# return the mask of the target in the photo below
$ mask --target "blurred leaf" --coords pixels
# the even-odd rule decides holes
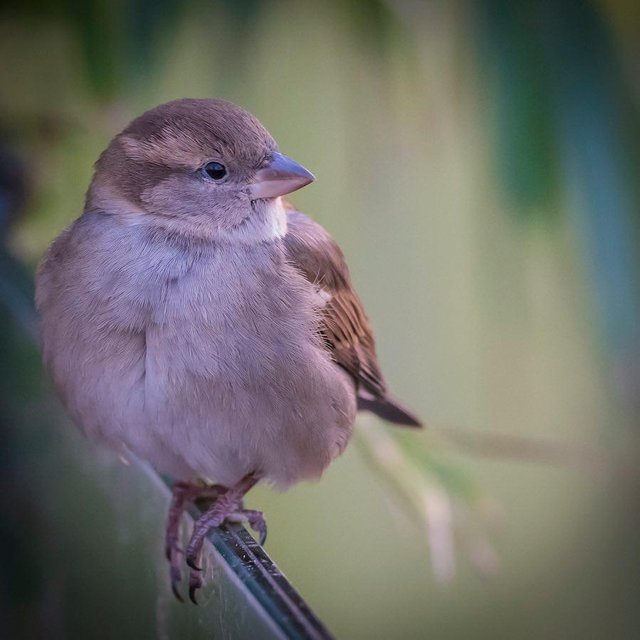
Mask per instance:
[[[505,0],[488,0],[479,6],[484,27],[484,46],[487,52],[487,68],[491,69],[493,83],[491,90],[495,100],[498,164],[507,191],[516,203],[515,212],[525,215],[551,215],[555,210],[552,204],[557,192],[557,165],[554,141],[554,124],[548,98],[548,77],[538,32],[535,7],[527,2],[509,2]]]
[[[596,290],[600,321],[608,343],[615,357],[635,359],[640,351],[640,284],[638,277],[640,237],[632,219],[640,206],[630,185],[637,182],[639,172],[628,164],[629,157],[623,149],[637,147],[640,141],[632,138],[634,130],[625,119],[625,96],[628,92],[615,57],[611,36],[600,13],[590,4],[575,1],[558,3],[547,0],[542,6],[541,15],[545,18],[543,37],[552,83],[549,92],[557,124],[560,153],[567,178],[567,196],[575,200],[582,217]]]
[[[88,81],[91,87],[99,97],[105,99],[113,96],[118,85],[118,50],[120,44],[117,37],[119,29],[117,14],[118,3],[107,0],[88,0],[84,2],[75,2],[71,0],[66,0],[65,7],[72,24],[84,58]]]
[[[369,49],[372,54],[384,54],[389,44],[389,34],[391,29],[400,26],[394,11],[390,10],[389,3],[383,0],[342,0],[335,3],[343,9],[351,21],[355,31]]]
[[[456,552],[459,546],[474,567],[484,573],[491,573],[497,568],[498,558],[487,538],[487,532],[496,528],[501,510],[466,469],[444,455],[435,442],[413,432],[393,431],[393,435],[369,417],[360,417],[357,441],[366,460],[402,501],[424,530],[431,554],[431,564],[435,577],[441,582],[449,582],[454,578],[456,569]]]
[[[130,78],[139,79],[149,75],[158,65],[158,58],[162,49],[172,40],[171,36],[183,15],[183,10],[188,3],[177,0],[133,0],[124,4],[124,14],[126,41],[126,58],[127,74]]]

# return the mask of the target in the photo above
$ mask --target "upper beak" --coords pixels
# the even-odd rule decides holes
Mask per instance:
[[[286,156],[278,152],[274,152],[268,163],[257,171],[253,180],[249,187],[249,191],[252,199],[273,198],[285,195],[301,188],[314,181],[315,177],[306,169]]]

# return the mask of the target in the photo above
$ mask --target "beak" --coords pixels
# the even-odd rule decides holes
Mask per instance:
[[[274,198],[288,194],[301,188],[314,181],[315,177],[306,169],[286,156],[274,151],[268,163],[257,171],[253,180],[249,187],[249,191],[252,199]]]

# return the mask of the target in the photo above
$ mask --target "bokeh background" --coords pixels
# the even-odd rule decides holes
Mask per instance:
[[[150,499],[136,502],[119,466],[76,435],[51,396],[27,336],[32,328],[18,294],[50,240],[80,212],[94,161],[112,136],[134,116],[160,102],[181,97],[225,97],[256,113],[288,154],[315,172],[318,182],[291,198],[339,240],[377,332],[381,362],[393,389],[421,414],[430,427],[422,433],[394,430],[363,416],[355,443],[317,485],[302,485],[283,495],[259,487],[248,502],[269,514],[268,552],[339,638],[617,638],[635,638],[640,632],[640,573],[637,454],[640,405],[640,5],[633,0],[401,0],[299,1],[26,0],[0,7],[0,213],[7,230],[4,263],[0,404],[0,636],[8,638],[166,638],[166,585],[160,547],[162,510]],[[170,637],[203,637],[202,612],[186,606],[179,615],[193,629]],[[138,559],[150,545],[155,563]]]

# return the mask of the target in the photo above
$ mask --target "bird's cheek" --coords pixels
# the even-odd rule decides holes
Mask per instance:
[[[247,194],[239,190],[221,187],[217,188],[210,185],[184,181],[174,177],[165,180],[144,191],[142,198],[147,212],[154,214],[172,218],[172,226],[176,225],[183,231],[207,236],[219,230],[232,230],[252,214],[251,203]]]
[[[232,229],[241,223],[252,214],[251,203],[246,194],[239,191],[230,191],[222,194],[217,197],[208,201],[206,210],[208,210],[210,219],[215,220],[220,229]]]
[[[208,199],[197,184],[187,184],[177,177],[171,177],[145,190],[142,195],[142,199],[150,213],[172,217],[180,217],[184,218],[205,215],[210,206]]]
[[[175,216],[184,213],[185,203],[180,185],[170,178],[149,187],[142,192],[141,197],[146,209],[152,214],[159,215]]]

